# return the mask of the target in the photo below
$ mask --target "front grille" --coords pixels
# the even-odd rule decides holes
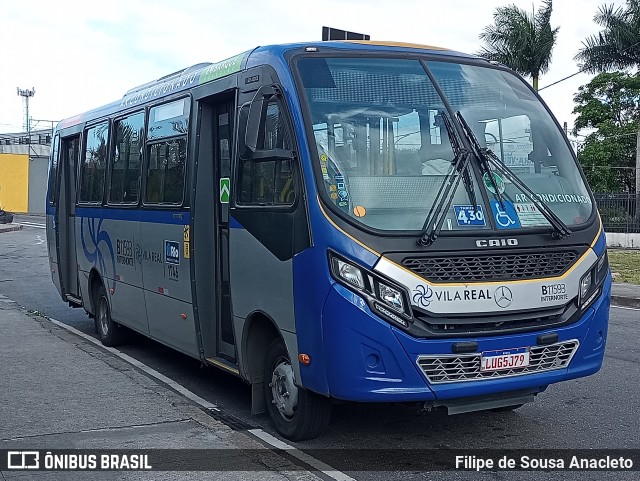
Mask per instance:
[[[506,369],[481,373],[481,353],[453,355],[420,356],[417,362],[431,384],[437,384],[467,381],[475,381],[508,377],[561,369],[567,367],[579,345],[578,340],[572,340],[545,346],[535,346],[530,348],[530,365],[526,367]]]
[[[507,332],[525,332],[563,325],[575,321],[580,312],[576,304],[572,302],[565,306],[519,312],[481,314],[471,314],[456,316],[431,315],[414,308],[413,313],[414,317],[426,331],[426,337],[436,337],[485,336],[495,334],[503,334]]]
[[[407,257],[402,262],[403,266],[432,282],[459,282],[504,281],[518,279],[534,279],[560,276],[574,263],[578,256],[577,252],[571,251],[539,252],[532,253],[520,253],[488,254],[457,256],[419,257]]]

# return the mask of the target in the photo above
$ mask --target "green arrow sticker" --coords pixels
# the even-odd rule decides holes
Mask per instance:
[[[220,178],[220,203],[227,204],[229,203],[230,193],[230,179],[228,178]]]

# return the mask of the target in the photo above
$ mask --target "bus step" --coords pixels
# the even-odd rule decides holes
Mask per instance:
[[[236,365],[226,360],[221,358],[217,358],[209,357],[204,360],[209,364],[210,364],[234,375],[240,377],[239,371]]]

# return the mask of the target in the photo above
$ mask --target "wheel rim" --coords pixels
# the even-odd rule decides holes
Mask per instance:
[[[102,334],[105,338],[108,334],[109,330],[109,322],[108,307],[106,298],[104,296],[100,298],[99,305],[98,316],[99,326]]]
[[[296,415],[298,400],[298,389],[294,382],[294,378],[293,369],[290,363],[287,359],[281,358],[277,361],[273,371],[271,383],[269,385],[272,391],[272,403],[277,409],[279,413],[285,420],[289,421]]]

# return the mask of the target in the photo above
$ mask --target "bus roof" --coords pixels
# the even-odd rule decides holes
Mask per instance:
[[[269,53],[275,56],[282,56],[286,51],[308,47],[327,48],[337,50],[376,51],[397,52],[415,52],[419,50],[423,53],[452,56],[464,58],[478,58],[477,56],[466,54],[440,47],[410,43],[386,41],[348,40],[325,41],[283,44],[257,47],[221,61],[213,63],[200,63],[172,73],[128,90],[122,99],[75,116],[61,120],[56,129],[68,128],[86,121],[119,111],[154,98],[177,92],[218,79],[242,70],[246,67],[251,55],[255,53]]]

